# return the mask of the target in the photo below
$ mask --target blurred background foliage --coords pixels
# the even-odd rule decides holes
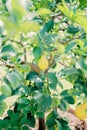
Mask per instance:
[[[64,130],[62,129],[70,130],[67,120],[61,118],[56,111],[57,107],[64,111],[68,110],[70,108],[70,104],[74,107],[81,103],[85,103],[87,98],[87,36],[87,0],[40,0],[1,0],[0,3],[0,116],[4,116],[3,115],[6,111],[8,116],[3,118],[5,119],[0,120],[0,128],[15,130],[24,129],[29,129],[28,126],[35,127],[35,118],[44,118],[44,116],[48,111],[50,112],[46,119],[46,126],[48,130]],[[14,111],[10,110],[6,110],[13,108]]]

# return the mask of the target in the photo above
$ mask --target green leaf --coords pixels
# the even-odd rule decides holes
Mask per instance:
[[[0,101],[4,100],[6,97],[5,95],[0,95]]]
[[[12,88],[13,89],[17,88],[18,84],[19,86],[19,81],[18,81],[16,76],[14,74],[10,73],[8,73],[5,78],[6,78],[6,81],[7,79],[10,84]]]
[[[62,5],[58,5],[58,7],[63,14],[70,18],[72,18],[74,14],[74,12],[70,9],[69,9],[64,0],[62,0]]]
[[[72,25],[70,25],[69,27],[68,25],[67,32],[71,34],[75,34],[79,32],[79,28],[75,27]]]
[[[48,46],[49,50],[53,49],[53,47],[48,45],[51,45],[49,44],[54,44],[55,41],[57,37],[57,34],[48,34],[48,33],[43,36],[45,37],[42,37],[44,41],[45,39],[46,43]]]
[[[1,1],[5,4],[7,0],[3,0]]]
[[[50,128],[47,129],[49,130],[55,130],[55,128],[54,127],[50,127]]]
[[[10,44],[3,46],[1,52],[3,53],[7,53],[5,54],[9,53],[8,54],[12,53],[16,53],[15,50],[11,44]]]
[[[58,97],[54,96],[52,99],[52,108],[54,108],[58,107],[59,103],[60,105],[60,99],[59,101]]]
[[[66,96],[62,99],[64,100],[70,104],[74,104],[75,102],[74,98],[71,96]]]
[[[31,80],[35,82],[35,84],[38,88],[42,88],[43,84],[43,81],[42,80],[36,72],[31,72],[27,74],[26,79],[27,80]]]
[[[87,39],[85,39],[84,47],[87,47]]]
[[[13,125],[15,127],[19,125],[19,121],[20,115],[19,113],[12,113],[14,114],[10,116],[10,121],[12,126]],[[14,119],[15,119],[15,120],[14,121]]]
[[[68,90],[64,90],[61,92],[61,96],[65,96],[69,95]]]
[[[36,63],[38,63],[38,61],[42,54],[42,49],[39,47],[34,47],[33,52],[34,58]]]
[[[63,130],[61,123],[57,120],[56,121],[56,125],[57,123],[58,130]]]
[[[41,0],[40,3],[40,7],[43,7],[48,8],[49,6],[49,0]]]
[[[52,99],[50,95],[42,95],[42,96],[39,101],[38,104],[38,111],[43,111],[43,112],[48,110],[50,108],[52,101]]]
[[[19,25],[13,22],[13,20],[12,22],[10,18],[6,17],[2,17],[2,21],[4,22],[4,26],[9,35],[10,35],[15,37],[19,35],[21,31],[22,32],[25,33],[33,31],[34,32],[38,32],[39,31],[41,27],[40,26],[37,22],[33,21],[24,21],[19,24]]]
[[[58,81],[55,73],[49,72],[48,75],[49,84],[48,84],[51,89],[56,89],[56,88]]]
[[[17,85],[20,85],[20,83],[24,83],[24,78],[22,77],[22,73],[21,75],[18,71],[13,71],[9,73],[7,73],[7,74],[4,78],[4,82],[10,87],[13,89],[15,89],[19,86]]]
[[[27,106],[25,105],[29,105],[26,103],[22,103],[20,104],[19,104],[17,109],[18,111],[22,110]]]
[[[19,67],[19,71],[22,72],[29,72],[30,69],[28,65],[22,64],[24,65],[20,65]]]
[[[20,124],[23,125],[28,124],[27,115],[23,115],[21,118]]]
[[[72,129],[68,126],[63,126],[63,129],[66,130],[70,130]]]
[[[83,48],[84,44],[83,40],[79,39],[74,40],[76,41],[78,46],[81,48]]]
[[[72,50],[72,49],[76,44],[76,42],[72,42],[68,44],[65,49],[65,53],[67,53]]]
[[[81,26],[82,26],[85,31],[86,33],[87,31],[87,23],[86,25],[87,21],[87,18],[83,15],[82,14],[82,13],[77,12],[75,19],[75,22],[79,24]]]
[[[82,69],[85,69],[83,70],[87,71],[87,65],[84,60],[85,59],[81,59],[79,63]]]
[[[2,94],[3,94],[7,96],[11,96],[12,95],[12,91],[10,87],[11,86],[8,86],[5,82],[4,84],[1,88]]]
[[[20,28],[16,25],[18,24],[15,24],[11,19],[11,18],[4,16],[2,16],[2,20],[4,24],[4,28],[5,28],[9,35],[11,35],[11,36],[17,32],[16,28],[17,29]]]
[[[59,5],[58,8],[66,15],[68,15],[69,10],[68,7],[67,7],[65,2],[63,1],[65,0],[62,0],[62,5]]]
[[[54,24],[54,22],[52,18],[51,20],[47,22],[41,30],[40,33],[43,34],[46,32],[48,32],[53,28]]]
[[[55,111],[51,111],[53,112],[49,113],[46,119],[46,124],[48,128],[51,127],[53,127],[55,124],[55,120],[57,119],[58,115],[59,114]]]
[[[30,31],[37,32],[39,31],[41,27],[40,26],[37,22],[33,21],[28,21],[30,22],[22,22],[19,27],[19,33],[21,31],[22,32],[26,32],[24,33],[28,32],[32,32]]]
[[[41,8],[37,11],[37,15],[38,14],[43,17],[47,16],[47,15],[51,14],[51,10],[46,8]]]
[[[63,86],[61,82],[61,80],[60,82],[57,78],[58,82],[58,84],[63,90]]]
[[[42,80],[36,72],[31,72],[27,74],[26,79],[26,80],[30,80],[34,81],[36,86],[39,88],[37,89],[42,89],[43,83],[43,81]]]
[[[76,68],[72,67],[70,68],[65,68],[61,70],[61,76],[65,76],[63,75],[68,76],[70,77],[73,73],[74,76],[78,74],[79,74],[79,72]],[[72,72],[72,73],[71,74],[71,72]]]
[[[14,113],[12,110],[8,110],[7,113],[9,117],[13,116],[13,112]]]
[[[0,36],[2,34],[4,30],[3,26],[0,26]]]
[[[42,97],[42,93],[38,90],[37,90],[33,93],[33,97],[36,103],[39,102],[40,98]]]
[[[21,85],[21,91],[26,94],[29,95],[29,88],[27,86]]]
[[[25,126],[24,127],[23,125],[21,130],[30,130],[29,127]]]
[[[62,111],[66,111],[66,105],[64,101],[62,100],[61,99],[59,107]]]
[[[16,1],[12,0],[11,3],[12,10],[11,15],[15,23],[21,22],[20,21],[24,18],[22,17],[26,16],[26,11],[22,5],[21,5],[20,1],[14,0]]]
[[[18,82],[24,82],[24,78],[22,74],[16,70],[17,71],[12,71],[11,73],[17,78]]]
[[[4,128],[5,129],[7,129],[9,127],[9,123],[10,124],[8,119],[6,118],[2,119],[4,120],[0,120],[0,128],[3,128],[1,130]]]
[[[7,106],[5,102],[1,101],[0,102],[0,116],[2,116],[7,108]]]
[[[82,8],[86,8],[87,6],[87,0],[79,0],[80,4],[81,9]]]
[[[31,115],[31,113],[27,113],[27,117],[29,126],[34,128],[35,126],[35,120],[34,116]]]
[[[44,112],[37,112],[36,115],[40,118],[44,118]]]
[[[68,119],[65,117],[61,118],[60,117],[60,122],[62,125],[63,126],[68,126]]]

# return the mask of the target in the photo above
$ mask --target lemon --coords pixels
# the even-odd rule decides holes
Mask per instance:
[[[87,104],[85,103],[83,104],[81,104],[76,107],[75,113],[78,118],[82,120],[85,120],[83,119],[87,118]]]
[[[39,60],[38,65],[40,69],[44,71],[45,70],[48,68],[49,64],[47,59],[44,54]]]
[[[61,54],[63,54],[65,50],[65,48],[63,44],[58,44],[57,49],[58,47],[58,52]]]

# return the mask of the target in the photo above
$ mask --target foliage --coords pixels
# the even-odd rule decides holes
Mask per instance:
[[[70,130],[67,120],[63,118],[57,113],[57,107],[63,111],[69,110],[70,105],[77,104],[81,104],[86,102],[87,97],[87,35],[87,16],[86,9],[87,5],[82,0],[39,0],[25,0],[25,4],[20,0],[19,1],[15,0],[2,0],[0,3],[0,60],[1,72],[0,82],[1,80],[0,89],[0,116],[2,116],[7,108],[9,107],[9,110],[7,112],[7,116],[0,120],[0,129],[13,130],[17,130],[21,129],[26,130],[31,127],[35,127],[36,118],[44,118],[46,115],[46,113],[49,113],[46,119],[46,126],[48,130],[64,130],[62,129]],[[10,106],[4,101],[13,95],[18,96],[17,100],[13,102]],[[71,86],[64,86],[62,79],[64,79],[73,85]],[[4,69],[5,75],[3,76],[2,68]],[[59,70],[59,65],[61,65],[61,70]]]

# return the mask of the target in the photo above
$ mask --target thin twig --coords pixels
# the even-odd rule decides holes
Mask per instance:
[[[66,65],[60,61],[58,61],[61,65],[65,67],[70,67]]]
[[[15,68],[15,66],[7,63],[7,62],[2,59],[0,59],[0,61],[4,64],[0,64],[0,66],[5,66],[9,68]]]
[[[79,35],[74,37],[66,41],[65,39],[62,43],[61,41],[61,44],[66,44],[76,39],[77,39],[81,38],[82,34]]]
[[[19,41],[18,41],[11,39],[6,39],[12,42],[14,42],[20,44],[22,43]]]
[[[24,48],[24,58],[25,64],[27,61],[27,51],[25,46]]]
[[[59,18],[63,16],[61,12],[58,13],[52,16],[53,19],[57,18],[61,20],[63,19]]]
[[[23,34],[21,32],[20,37],[20,42],[23,48],[24,54],[24,60],[26,64],[27,61],[27,51],[25,46],[22,42],[23,38]]]

